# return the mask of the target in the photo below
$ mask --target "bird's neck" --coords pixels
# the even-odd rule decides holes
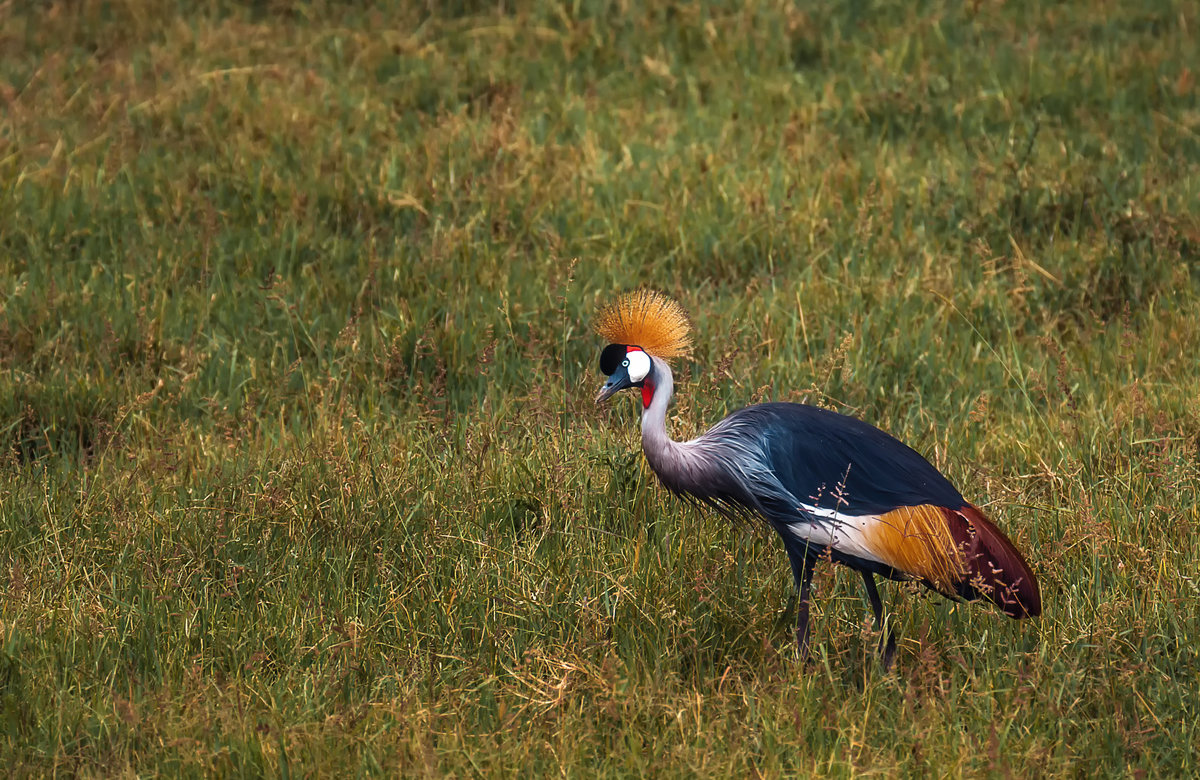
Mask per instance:
[[[644,451],[652,467],[661,474],[663,465],[672,460],[669,456],[677,446],[668,436],[665,425],[666,414],[673,392],[673,377],[669,367],[664,361],[656,357],[651,357],[653,368],[643,387],[642,438]]]
[[[643,450],[649,464],[665,486],[674,491],[700,496],[712,494],[713,486],[724,477],[719,471],[714,471],[714,460],[710,457],[706,458],[702,447],[697,446],[704,438],[683,442],[672,441],[668,436],[665,423],[667,409],[673,393],[673,377],[667,364],[659,358],[652,357],[653,369],[648,377],[650,390],[643,393],[642,433]]]

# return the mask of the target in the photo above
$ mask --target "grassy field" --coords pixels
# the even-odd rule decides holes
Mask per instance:
[[[814,772],[833,775],[1042,776],[1196,774],[1200,765],[1200,341],[1200,6],[1195,2],[660,2],[568,0],[396,4],[81,0],[0,5],[0,758],[17,775],[335,774],[748,776]],[[880,673],[858,576],[826,566],[815,580],[814,662],[798,663],[786,611],[791,575],[777,538],[688,509],[659,488],[641,457],[634,400],[594,407],[599,342],[588,329],[597,305],[640,285],[677,295],[696,321],[698,351],[683,367],[671,432],[685,438],[752,399],[804,400],[861,416],[922,450],[1024,548],[1042,583],[1046,615],[1026,624],[888,583],[884,593],[903,639],[893,674]]]

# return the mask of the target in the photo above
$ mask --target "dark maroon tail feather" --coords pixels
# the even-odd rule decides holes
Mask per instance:
[[[959,595],[967,599],[985,598],[1000,607],[1006,614],[1017,619],[1040,616],[1042,607],[1038,583],[1024,558],[1007,537],[989,521],[977,507],[969,504],[956,509],[943,508],[954,542],[963,553],[968,577],[959,587]]]

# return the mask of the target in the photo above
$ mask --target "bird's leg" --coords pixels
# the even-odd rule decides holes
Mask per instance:
[[[889,669],[893,661],[896,645],[895,634],[887,628],[884,622],[883,605],[875,583],[874,574],[867,571],[862,571],[864,582],[877,627],[884,632],[880,642],[882,653],[881,663],[885,672]]]
[[[803,556],[789,556],[798,593],[798,608],[796,630],[796,639],[801,661],[807,661],[809,657],[809,596],[816,558],[806,552]]]

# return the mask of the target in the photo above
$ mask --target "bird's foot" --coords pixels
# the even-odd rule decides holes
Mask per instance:
[[[811,656],[809,639],[806,631],[802,632],[799,628],[796,631],[796,643],[798,656],[801,663],[807,665],[812,660]]]
[[[889,672],[893,664],[896,648],[896,637],[894,632],[888,631],[885,638],[881,643],[881,665],[884,672]]]

